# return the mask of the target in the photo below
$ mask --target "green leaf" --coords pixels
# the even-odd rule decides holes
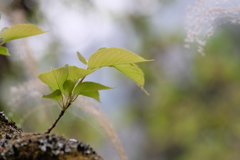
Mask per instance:
[[[93,54],[90,57],[88,62],[88,66],[90,69],[93,68],[107,66],[118,65],[123,64],[134,63],[150,61],[152,60],[147,60],[134,53],[127,50],[121,48],[117,48],[113,47],[114,48],[103,48],[98,50]]]
[[[43,95],[42,98],[47,98],[52,99],[58,101],[61,99],[61,91],[59,90],[55,90],[55,91],[47,95]]]
[[[8,54],[8,49],[4,47],[0,46],[0,54],[7,56],[10,56],[9,52]]]
[[[93,82],[83,82],[78,85],[76,87],[74,91],[74,94],[76,94],[84,92],[95,91],[101,90],[114,89],[111,87],[105,86],[101,84]]]
[[[133,64],[126,64],[122,65],[115,65],[114,67],[128,77],[136,83],[147,95],[149,95],[145,89],[143,88],[144,84],[144,73],[142,71],[137,65]]]
[[[88,70],[76,67],[77,66],[69,66],[69,74],[68,79],[72,80],[74,81],[78,79],[86,76],[92,73],[98,69],[96,69]]]
[[[48,87],[51,92],[55,91],[55,89],[49,86]]]
[[[83,64],[87,64],[87,62],[85,58],[79,53],[81,52],[77,52],[77,55],[79,59]]]
[[[38,75],[38,77],[42,82],[46,84],[50,87],[54,89],[58,89],[63,92],[64,91],[63,86],[64,82],[67,80],[68,76],[68,67],[66,66],[67,67],[62,67],[57,69],[53,69],[53,67],[51,71],[42,73]]]
[[[7,27],[5,27],[1,29],[0,34],[0,38],[2,38],[4,33],[6,33],[4,32],[10,28]]]
[[[64,93],[69,94],[67,95],[71,94],[72,91],[75,85],[75,83],[71,80],[66,80],[63,85]]]
[[[20,25],[16,25],[11,27],[5,31],[2,38],[3,38],[4,42],[4,43],[8,41],[10,41],[16,39],[28,37],[41,34],[45,33],[45,31],[44,31],[38,27],[34,25],[30,24],[18,24]]]
[[[91,91],[89,92],[81,92],[80,95],[86,96],[92,98],[93,98],[98,101],[101,102],[100,100],[100,96],[98,91]]]

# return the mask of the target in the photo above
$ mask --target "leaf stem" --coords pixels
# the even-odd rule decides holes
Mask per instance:
[[[57,102],[61,109],[62,108],[63,110],[63,107],[60,103],[59,101]]]
[[[81,82],[82,84],[82,82],[85,78],[87,76],[83,77],[80,79],[79,80],[76,84],[75,87],[79,85]],[[75,88],[74,87],[74,89],[75,89]]]
[[[72,98],[72,102],[76,100],[79,95],[78,93],[77,95],[76,95]]]

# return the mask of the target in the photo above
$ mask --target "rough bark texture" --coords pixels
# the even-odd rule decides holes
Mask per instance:
[[[8,120],[8,119],[3,112],[0,112],[0,160],[103,160],[90,146],[74,139],[67,139],[63,137],[54,134],[28,133],[24,133],[21,128],[17,127],[14,122]]]

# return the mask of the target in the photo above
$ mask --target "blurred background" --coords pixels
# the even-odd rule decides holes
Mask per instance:
[[[40,95],[48,93],[46,87],[35,77],[42,72],[49,71],[51,67],[56,68],[66,64],[84,67],[78,60],[76,54],[78,50],[86,59],[98,49],[104,47],[117,47],[124,48],[138,54],[147,59],[154,59],[156,61],[138,64],[145,74],[145,89],[150,93],[149,97],[129,79],[115,70],[106,68],[101,69],[86,79],[117,88],[113,90],[101,91],[102,104],[83,97],[68,110],[53,132],[71,138],[75,138],[90,144],[105,160],[120,160],[119,156],[111,142],[111,138],[102,127],[101,123],[109,126],[108,122],[101,122],[90,112],[82,111],[79,106],[83,105],[87,108],[94,108],[113,125],[129,160],[218,160],[222,159],[235,160],[240,159],[240,78],[239,70],[240,66],[240,33],[238,24],[226,23],[218,27],[213,36],[209,39],[204,47],[205,56],[200,55],[197,50],[184,48],[186,34],[185,27],[185,19],[189,5],[194,5],[195,1],[189,0],[134,0],[130,1],[124,0],[106,1],[94,0],[55,0],[51,1],[43,0],[39,1],[33,0],[0,0],[0,11],[1,15],[0,28],[7,27],[22,23],[33,23],[49,33],[20,40],[11,41],[6,44],[10,51],[11,57],[0,56],[0,110],[2,110],[26,132],[44,132],[53,123],[60,111],[59,107],[50,100],[42,99]]]

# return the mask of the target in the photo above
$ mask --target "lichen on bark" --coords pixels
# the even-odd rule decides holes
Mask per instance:
[[[53,134],[30,133],[26,133],[22,131],[22,129],[17,127],[13,121],[9,121],[6,115],[2,112],[0,112],[0,160],[23,160],[21,159],[28,160],[105,160],[99,156],[89,145],[74,139],[68,139],[64,137]]]

